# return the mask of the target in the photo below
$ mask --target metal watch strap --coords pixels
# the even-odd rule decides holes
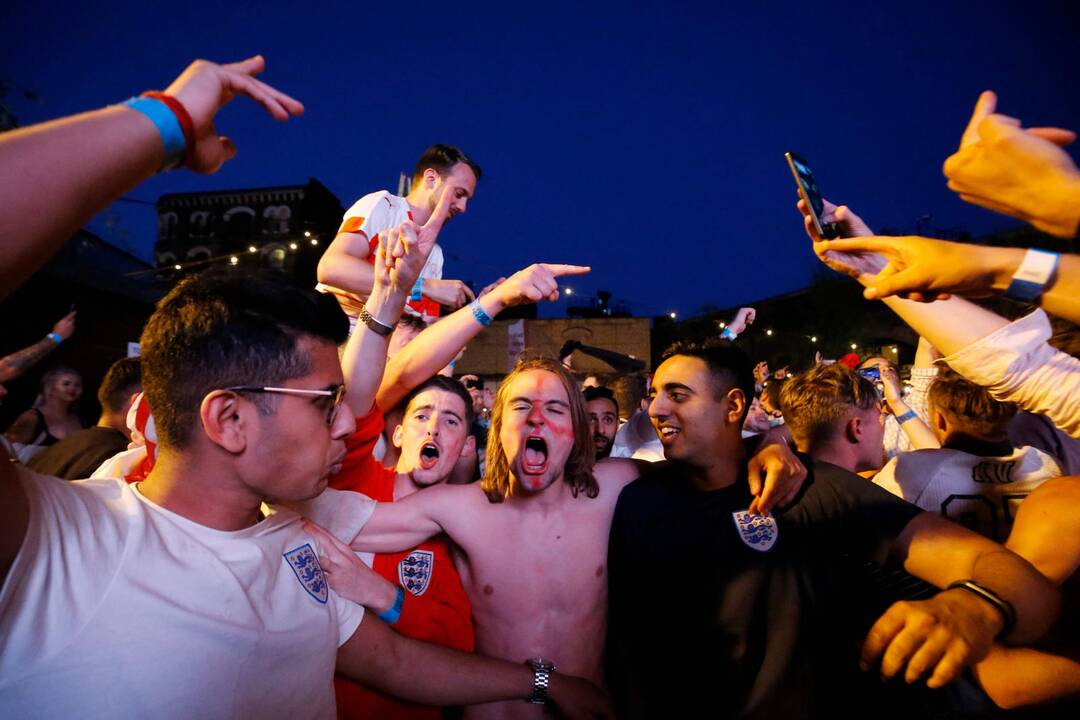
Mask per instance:
[[[358,319],[374,332],[381,336],[386,337],[392,334],[394,330],[393,326],[384,324],[372,316],[365,306],[361,311]]]
[[[534,681],[532,693],[525,701],[532,704],[546,704],[549,699],[550,674],[555,672],[555,664],[538,657],[525,661],[525,664],[533,670],[534,676]]]

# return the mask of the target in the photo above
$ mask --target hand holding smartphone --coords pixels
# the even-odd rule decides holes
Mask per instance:
[[[785,153],[786,158],[793,175],[801,196],[810,207],[812,219],[819,237],[823,239],[833,239],[839,237],[839,229],[835,224],[823,222],[824,206],[822,195],[818,189],[812,172],[807,162],[800,156],[790,151]]]

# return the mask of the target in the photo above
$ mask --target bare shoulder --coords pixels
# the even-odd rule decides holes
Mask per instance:
[[[601,489],[601,493],[612,492],[616,494],[626,485],[638,478],[641,474],[640,467],[636,461],[624,458],[606,458],[597,463],[594,467],[594,475]]]
[[[1080,476],[1064,476],[1048,480],[1043,483],[1025,499],[1020,508],[1020,512],[1028,511],[1024,514],[1057,515],[1064,513],[1073,516],[1080,516]]]
[[[441,483],[423,489],[398,502],[406,502],[421,503],[433,508],[474,511],[489,504],[479,482],[464,485]]]

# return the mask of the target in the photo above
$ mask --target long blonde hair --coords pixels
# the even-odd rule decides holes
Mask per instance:
[[[501,426],[509,387],[518,376],[529,371],[540,370],[552,373],[561,381],[569,398],[574,444],[564,468],[563,477],[575,497],[583,490],[588,498],[595,498],[599,492],[598,484],[593,475],[595,449],[590,434],[584,398],[574,379],[560,362],[546,357],[532,357],[519,360],[513,371],[505,377],[499,387],[493,407],[487,445],[485,473],[480,483],[490,502],[502,502],[512,494],[509,461],[500,440]]]

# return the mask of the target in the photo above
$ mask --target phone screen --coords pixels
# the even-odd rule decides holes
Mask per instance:
[[[830,223],[824,223],[821,218],[824,213],[824,202],[817,186],[812,172],[809,166],[803,158],[792,152],[787,152],[785,155],[796,182],[809,204],[819,236],[826,239],[831,239],[837,237],[838,233],[834,225]]]

